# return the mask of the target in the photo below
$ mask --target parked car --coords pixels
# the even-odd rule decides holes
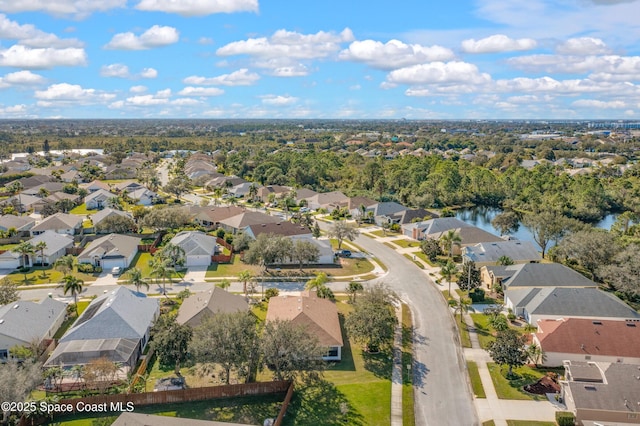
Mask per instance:
[[[112,268],[111,272],[113,276],[119,276],[122,272],[122,268],[118,266]]]
[[[344,257],[346,258],[351,257],[352,254],[350,250],[339,250],[335,252],[335,255],[338,257]]]

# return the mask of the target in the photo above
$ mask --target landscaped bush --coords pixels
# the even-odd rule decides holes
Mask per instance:
[[[279,290],[276,288],[268,288],[267,290],[266,288],[264,295],[266,300],[268,300],[272,297],[275,297],[279,295]]]
[[[559,411],[555,413],[558,426],[574,426],[575,424],[575,417],[573,413],[571,412],[567,412]]]
[[[95,266],[92,264],[86,264],[82,263],[84,264],[78,264],[77,267],[78,272],[91,274],[94,273],[101,273],[104,269],[100,266]]]
[[[483,289],[477,288],[470,292],[469,295],[473,303],[476,303],[484,301],[485,297],[485,292]]]
[[[23,267],[19,267],[18,270],[21,273],[27,273],[29,272],[31,268],[28,266],[21,266]]]
[[[216,236],[220,238],[224,238],[226,233],[226,231],[222,228],[218,228],[216,231]]]

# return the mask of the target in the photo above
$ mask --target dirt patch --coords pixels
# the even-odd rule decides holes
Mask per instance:
[[[544,395],[548,393],[555,393],[559,392],[561,388],[557,381],[557,374],[551,372],[546,375],[533,384],[524,386],[524,390],[530,393],[540,395]]]

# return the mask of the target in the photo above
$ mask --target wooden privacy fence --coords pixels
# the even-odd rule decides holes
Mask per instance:
[[[289,393],[291,381],[275,381],[271,382],[263,382],[206,387],[164,391],[126,394],[106,395],[100,395],[81,398],[59,400],[58,404],[72,404],[74,411],[81,402],[85,406],[92,404],[104,404],[108,407],[121,405],[126,407],[128,403],[132,403],[134,407],[150,405],[187,402],[223,398],[251,396],[281,393]]]

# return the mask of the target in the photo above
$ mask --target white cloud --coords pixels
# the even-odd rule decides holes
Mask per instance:
[[[298,98],[287,95],[265,95],[261,97],[262,103],[267,105],[282,106],[288,106],[294,104],[298,101]]]
[[[406,44],[398,40],[391,40],[385,43],[373,40],[364,40],[362,41],[355,41],[350,44],[348,48],[340,52],[339,58],[343,60],[347,60],[365,63],[372,67],[382,69],[395,69],[417,64],[435,61],[444,61],[453,59],[454,54],[450,49],[436,45],[432,46],[424,46],[417,44]]]
[[[0,14],[0,39],[17,40],[23,45],[31,47],[47,47],[51,48],[74,47],[82,47],[83,43],[76,39],[61,39],[54,34],[44,32],[38,29],[33,24],[26,24],[22,25],[7,18],[5,14]]]
[[[462,43],[462,51],[469,53],[495,53],[511,51],[519,51],[530,50],[536,47],[537,43],[534,39],[528,38],[514,39],[502,34],[497,34],[478,40],[472,39],[464,40]]]
[[[622,101],[604,101],[589,99],[583,99],[572,102],[572,106],[581,108],[604,109],[621,109],[629,107]]]
[[[4,88],[18,85],[25,86],[36,85],[41,84],[45,82],[45,78],[40,75],[25,70],[7,74],[3,77],[0,77],[0,88]]]
[[[175,28],[168,26],[164,26],[154,25],[139,36],[131,32],[121,33],[116,34],[109,43],[104,46],[105,49],[122,50],[145,50],[153,48],[161,47],[173,44],[179,41],[179,33]]]
[[[140,76],[141,78],[150,79],[156,78],[158,74],[157,70],[153,68],[144,68],[140,74]]]
[[[421,84],[452,83],[479,84],[484,84],[489,82],[491,78],[487,73],[480,73],[476,65],[464,62],[454,61],[452,62],[435,62],[427,64],[416,65],[395,70],[389,73],[387,77],[387,82],[393,84],[410,84],[408,85]]]
[[[146,86],[142,85],[138,85],[130,87],[129,91],[133,93],[143,93],[147,91],[148,89]]]
[[[178,14],[184,16],[202,16],[220,13],[251,12],[258,12],[258,0],[156,0],[142,0],[136,5],[136,9],[147,11],[155,11]]]
[[[139,74],[132,74],[129,69],[127,65],[117,63],[115,64],[106,65],[101,67],[100,74],[103,77],[110,77],[130,79],[143,78],[147,78],[149,79],[157,77],[157,71],[152,68],[146,68],[142,70]]]
[[[508,63],[515,68],[529,72],[537,72],[579,74],[591,73],[596,74],[603,73],[608,74],[635,75],[637,76],[640,69],[640,56],[623,56],[615,55],[593,56],[533,55],[509,58]],[[632,79],[636,81],[637,77]]]
[[[95,12],[110,10],[116,8],[122,8],[126,7],[127,0],[18,0],[0,0],[0,11],[11,13],[30,12],[44,12],[56,16],[72,16],[78,18],[83,18]]]
[[[268,58],[313,59],[325,57],[340,50],[340,43],[353,41],[353,33],[347,28],[339,34],[321,31],[315,34],[303,34],[282,29],[277,31],[269,38],[264,37],[232,42],[218,49],[216,54],[220,56],[245,55],[255,56],[261,58]]]
[[[609,53],[609,49],[601,39],[589,37],[582,37],[578,38],[573,38],[567,40],[556,47],[556,52],[560,54],[569,55],[596,55]]]
[[[105,102],[115,98],[114,94],[102,92],[95,89],[85,89],[78,85],[74,85],[66,83],[50,85],[46,90],[36,91],[34,95],[39,101],[37,102],[38,106],[49,107],[51,106],[75,104],[82,105],[92,104]]]
[[[47,69],[59,66],[78,66],[86,64],[87,58],[84,49],[78,48],[65,48],[61,49],[51,48],[31,48],[19,45],[13,45],[8,49],[0,50],[0,66],[34,69]]]
[[[198,76],[189,76],[182,81],[186,84],[199,85],[213,85],[236,86],[249,86],[255,84],[261,77],[256,73],[251,73],[248,69],[244,68],[228,74],[224,74],[216,77],[210,77],[210,78]]]
[[[217,88],[210,88],[187,86],[178,93],[183,96],[195,96],[208,97],[219,96],[224,94],[224,90]]]
[[[308,75],[310,72],[307,66],[299,63],[294,65],[286,66],[279,66],[275,67],[269,72],[271,76],[280,77],[299,77]]]
[[[153,95],[139,95],[137,96],[130,97],[126,99],[126,103],[130,105],[137,106],[144,106],[163,105],[169,103],[169,100],[166,98],[160,98]]]

